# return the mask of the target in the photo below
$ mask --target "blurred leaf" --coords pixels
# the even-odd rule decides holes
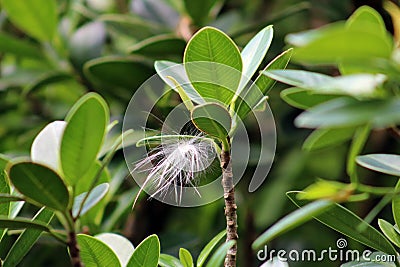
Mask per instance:
[[[118,258],[120,263],[121,263],[121,266],[126,266],[129,260],[133,253],[134,249],[134,248],[130,241],[126,238],[120,235],[112,233],[102,233],[100,234],[95,236],[95,237],[103,242],[111,248]]]
[[[164,267],[183,267],[183,266],[179,260],[179,259],[176,258],[172,256],[165,254],[160,254],[159,262],[159,266]]]
[[[59,156],[62,137],[67,123],[64,121],[55,121],[46,125],[39,133],[35,138],[32,144],[31,149],[31,158],[33,162],[42,164],[52,169],[56,172],[60,170]]]
[[[351,139],[355,132],[355,127],[349,127],[345,128],[323,129],[317,129],[312,132],[305,141],[302,148],[308,151],[312,151],[324,148],[326,148],[341,144]]]
[[[388,0],[386,0],[383,2],[383,6],[385,10],[389,13],[392,19],[393,26],[394,30],[394,36],[397,43],[398,48],[400,44],[400,10],[399,6]]]
[[[32,43],[27,40],[21,40],[14,37],[3,32],[1,32],[0,35],[0,52],[7,53],[11,53],[17,56],[22,57],[26,57],[35,59],[39,59],[43,58],[42,52],[41,52],[39,47]]]
[[[387,127],[400,122],[400,100],[396,97],[385,100],[380,100],[360,101],[349,98],[338,98],[311,108],[298,116],[295,121],[296,126],[300,127],[315,128],[321,127],[322,128],[338,128],[350,126],[357,126],[369,124],[376,128]]]
[[[75,32],[70,39],[69,46],[70,55],[71,59],[76,65],[81,66],[86,62],[91,59],[99,57],[101,55],[106,39],[106,31],[104,23],[97,21],[93,21],[95,22],[90,22],[82,26]]]
[[[111,266],[120,267],[121,265],[117,257],[114,253],[111,248],[110,248],[104,243],[98,239],[87,235],[81,234],[77,234],[77,241],[79,245],[81,258],[82,261],[86,267],[107,267]]]
[[[184,0],[185,9],[193,20],[194,24],[198,26],[204,26],[208,21],[210,16],[210,12],[212,9],[216,4],[217,3],[221,1],[217,0],[208,0],[200,1]]]
[[[134,251],[132,256],[129,261],[127,265],[127,267],[145,266],[148,267],[157,267],[160,255],[160,243],[158,237],[155,235],[151,235],[144,240],[138,245]]]
[[[340,233],[349,237],[365,245],[377,250],[390,254],[396,254],[397,252],[391,244],[382,234],[351,211],[338,204],[334,204],[334,207],[315,217],[317,220]],[[303,200],[298,200],[295,195],[299,192],[288,192],[287,195],[293,203],[300,207],[308,204],[310,202]],[[360,226],[364,227],[365,230],[359,231]]]
[[[297,195],[297,198],[303,200],[313,200],[317,199],[328,198],[335,201],[341,201],[346,200],[350,197],[352,192],[354,189],[353,185],[334,181],[330,181],[321,179],[319,179],[315,182],[304,189],[302,193]]]
[[[22,232],[9,251],[3,263],[3,267],[10,267],[17,266],[20,262],[30,250],[42,234],[42,230],[32,229],[27,229]],[[35,216],[35,217],[31,220],[41,222],[48,225],[54,216],[54,212],[46,208],[42,208]]]
[[[208,134],[221,140],[225,140],[230,130],[231,124],[231,118],[228,111],[222,106],[215,103],[209,103],[196,106],[191,113],[191,119],[197,128],[202,131]]]
[[[225,243],[220,246],[212,256],[208,262],[206,266],[207,267],[212,267],[221,266],[224,260],[228,250],[235,244],[235,242],[234,240],[230,240],[230,241]]]
[[[193,86],[202,97],[207,98],[206,101],[219,101],[225,104],[229,104],[239,84],[241,78],[242,64],[241,56],[237,47],[233,41],[224,33],[212,27],[205,27],[200,30],[192,37],[187,46],[185,51],[184,58],[185,68],[188,76]],[[198,61],[204,61],[201,63]]]
[[[81,177],[76,185],[75,191],[75,195],[81,194],[88,191],[95,177],[99,171],[102,165],[101,161],[96,160],[94,164],[88,170],[83,177]],[[102,183],[106,183],[110,182],[110,174],[106,167],[104,168],[99,177],[96,186]]]
[[[45,206],[60,211],[65,212],[69,203],[69,193],[67,188],[60,176],[52,170],[42,165],[31,162],[21,162],[12,165],[9,171],[9,177],[16,189],[34,203]]]
[[[392,203],[392,212],[395,223],[397,226],[400,225],[400,195],[398,194],[397,194],[393,196]],[[398,192],[399,192],[400,188],[400,179],[395,186],[395,191]]]
[[[221,240],[226,234],[226,230],[223,230],[217,235],[203,248],[198,257],[196,267],[202,267],[203,265],[206,261],[209,255],[214,248]]]
[[[307,89],[299,88],[293,87],[295,88],[291,88],[283,90],[280,95],[283,100],[288,103],[288,104],[300,109],[307,109],[336,98],[339,97],[334,95],[316,94],[312,93],[311,91]]]
[[[7,203],[8,205],[6,205],[4,206],[4,210],[8,209],[8,208],[10,202],[20,201],[24,201],[24,199],[20,197],[8,194],[0,193],[0,204],[2,204]],[[7,214],[0,214],[3,215],[8,215],[8,211]],[[4,189],[4,185],[2,188]],[[1,210],[1,205],[0,208]]]
[[[61,164],[66,181],[72,186],[77,184],[79,180],[83,177],[93,164],[99,152],[103,142],[107,125],[109,122],[109,111],[106,103],[100,95],[93,93],[89,93],[79,99],[71,109],[66,118],[67,123],[61,143],[61,152],[60,154]]]
[[[107,193],[108,192],[109,184],[107,183],[103,183],[93,188],[93,189],[90,193],[85,202],[80,213],[81,217],[83,215],[99,202],[101,200],[102,200]],[[72,210],[72,214],[75,218],[77,216],[81,206],[83,200],[86,196],[88,192],[86,192],[77,196],[74,201]]]
[[[171,79],[167,78],[169,76],[174,78],[183,89],[193,102],[200,104],[206,103],[203,99],[199,94],[193,87],[190,82],[183,64],[178,64],[173,62],[167,61],[156,61],[154,65],[158,75],[162,78],[163,81],[176,91],[177,91],[177,87]]]
[[[398,247],[400,247],[400,235],[395,229],[393,225],[392,225],[388,222],[382,219],[379,219],[378,222],[379,226],[381,230],[390,241]]]
[[[0,215],[5,216],[9,216],[10,210],[9,195],[11,192],[10,186],[6,174],[6,167],[9,162],[9,160],[4,156],[0,154],[0,195],[5,195],[2,197],[0,196]],[[0,243],[5,233],[5,229],[0,229]],[[5,200],[3,203],[2,199]]]
[[[273,28],[271,24],[265,28],[255,35],[242,50],[241,55],[243,63],[242,77],[237,93],[239,95],[247,83],[252,77],[260,65],[264,58],[271,44],[273,37]]]
[[[177,11],[172,7],[168,1],[164,0],[134,0],[131,5],[133,13],[137,14],[143,18],[151,21],[156,22],[167,27],[171,30],[176,28],[179,21],[179,15]]]
[[[24,94],[31,93],[32,93],[39,89],[48,85],[60,82],[74,78],[70,74],[62,71],[57,71],[51,70],[49,71],[44,73],[38,76],[24,88]]]
[[[349,29],[360,30],[378,35],[384,37],[388,35],[384,21],[378,11],[371,7],[366,5],[365,5],[358,8],[349,18],[346,23],[346,28]]]
[[[45,0],[25,1],[3,0],[1,2],[3,8],[6,10],[10,20],[28,34],[42,41],[50,41],[56,32],[58,20],[57,15],[57,2],[54,0]]]
[[[112,211],[110,215],[109,214],[103,223],[102,222],[102,227],[103,231],[111,231],[114,229],[118,222],[122,220],[121,218],[124,218],[124,215],[128,214],[131,210],[134,201],[134,197],[137,193],[138,189],[133,189],[135,190],[124,192],[124,193],[117,196],[116,197],[116,205],[114,209]]]
[[[274,224],[273,226],[266,231],[253,242],[252,247],[254,250],[260,248],[268,242],[272,240],[278,236],[298,226],[299,226],[312,219],[316,216],[332,208],[333,202],[326,200],[319,200],[314,202],[310,203],[299,209],[287,215]]]
[[[368,155],[358,156],[356,160],[358,164],[366,168],[383,173],[395,176],[400,176],[400,157],[399,155],[387,154],[370,154]]]
[[[181,58],[183,54],[185,49],[186,43],[183,39],[178,38],[173,35],[166,34],[164,35],[160,35],[149,38],[142,41],[129,48],[129,53],[133,54],[137,54],[157,59],[164,58],[164,59],[172,56],[172,58]]]
[[[2,216],[0,216],[0,229],[4,229],[6,228],[10,230],[29,229],[33,229],[41,231],[49,232],[52,230],[46,225],[48,224],[41,221],[31,221],[30,219],[18,217],[12,219]]]
[[[180,248],[179,253],[179,257],[180,261],[184,267],[194,267],[193,259],[192,256],[189,251],[183,248]]]
[[[84,73],[93,83],[113,88],[116,87],[122,87],[130,90],[130,92],[138,89],[146,79],[153,75],[154,71],[144,62],[134,57],[130,57],[108,56],[110,57],[97,58],[87,62],[84,67]]]

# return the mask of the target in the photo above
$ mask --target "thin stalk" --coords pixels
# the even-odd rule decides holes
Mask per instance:
[[[75,267],[83,267],[80,256],[80,249],[79,249],[76,237],[76,233],[73,229],[73,231],[70,231],[68,235],[68,246],[70,254],[72,266]]]
[[[356,158],[361,152],[369,136],[371,129],[370,125],[368,123],[367,125],[361,126],[356,132],[353,138],[353,139],[349,152],[347,160],[347,174],[349,175],[351,183],[355,184],[356,185],[359,183],[356,166],[357,166],[356,159]]]
[[[235,243],[227,252],[224,265],[226,267],[236,267],[237,243],[238,238],[237,229],[237,206],[235,200],[235,195],[232,168],[230,149],[229,144],[227,149],[227,144],[224,144],[221,154],[222,181],[222,185],[224,190],[225,212],[227,226],[226,229],[227,234],[226,243],[234,239]]]

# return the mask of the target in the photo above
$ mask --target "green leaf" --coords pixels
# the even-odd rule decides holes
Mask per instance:
[[[338,204],[333,204],[335,206],[314,218],[324,224],[340,233],[376,250],[384,252],[388,254],[398,254],[392,245],[382,234],[351,211]],[[295,195],[299,192],[288,192],[287,195],[293,203],[295,203],[299,208],[310,202],[303,200],[298,200]],[[365,230],[361,231],[357,230],[362,226]]]
[[[383,173],[395,176],[400,176],[400,157],[399,155],[387,154],[370,154],[368,155],[358,156],[356,160],[358,164],[366,168]]]
[[[333,95],[317,94],[312,93],[310,90],[301,88],[290,88],[282,91],[280,95],[283,100],[288,103],[288,104],[300,109],[307,109],[330,100],[337,98],[338,96]]]
[[[158,264],[162,267],[183,267],[181,263],[177,258],[170,255],[164,254],[160,254],[159,262]]]
[[[400,195],[398,194],[397,194],[393,196],[392,203],[392,211],[395,223],[397,224],[395,225],[400,225]],[[400,180],[396,183],[395,191],[398,192],[400,191]]]
[[[102,163],[98,160],[95,161],[95,162],[80,180],[76,185],[75,192],[75,196],[86,192],[89,191],[91,186],[95,179],[97,174],[100,170],[102,167]],[[104,168],[101,173],[99,178],[95,186],[98,186],[99,184],[106,183],[110,182],[110,174],[107,168]]]
[[[100,201],[102,200],[107,193],[109,188],[109,184],[108,183],[104,183],[95,187],[90,193],[85,202],[79,215],[82,216]],[[75,218],[77,216],[81,206],[83,199],[87,196],[87,192],[81,194],[76,197],[75,198],[72,210],[72,214]]]
[[[140,266],[147,267],[157,267],[160,255],[160,243],[158,237],[155,235],[150,235],[137,246],[134,252],[127,265],[127,267],[136,267]]]
[[[226,230],[223,230],[217,235],[203,248],[198,257],[197,262],[197,267],[202,267],[203,265],[206,261],[209,255],[214,248],[222,239],[226,234]]]
[[[301,114],[296,118],[295,123],[297,127],[318,128],[318,127],[325,128],[337,128],[351,126],[358,126],[368,124],[376,128],[383,128],[400,122],[400,99],[395,97],[387,100],[380,100],[360,101],[349,98],[338,98],[314,107]]]
[[[107,267],[111,266],[120,267],[121,265],[117,257],[110,247],[109,247],[104,243],[98,239],[87,235],[81,234],[77,234],[77,241],[79,245],[80,249],[80,253],[82,261],[86,267]]]
[[[65,121],[54,121],[45,126],[39,133],[35,138],[32,144],[31,149],[31,158],[33,162],[37,163],[42,164],[52,169],[57,172],[61,170],[59,160],[60,154],[60,150],[61,142],[64,131],[67,124]]]
[[[67,208],[69,203],[69,193],[67,188],[60,176],[52,170],[42,165],[31,162],[21,162],[12,165],[9,171],[9,178],[17,190],[25,196],[30,201],[41,206],[46,206],[50,208],[64,212]]]
[[[25,86],[23,90],[23,94],[33,93],[41,88],[43,88],[51,84],[56,84],[65,81],[70,80],[74,77],[70,74],[63,71],[54,70],[50,70],[43,73],[43,74],[39,75],[32,81],[26,86]]]
[[[268,92],[271,90],[276,81],[266,76],[261,72],[256,79],[254,83],[252,83],[249,89],[242,91],[240,96],[235,105],[235,111],[238,116],[242,119],[251,111],[257,108],[257,107]],[[281,69],[285,69],[290,59],[292,53],[292,49],[288,49],[279,55],[266,66],[264,70]]]
[[[211,27],[204,27],[193,36],[186,47],[184,58],[185,67],[188,76],[193,86],[201,96],[212,102],[219,101],[227,105],[229,104],[237,89],[241,78],[242,64],[241,56],[237,47],[233,41],[225,34],[219,30]]]
[[[6,228],[10,230],[31,229],[33,229],[46,232],[51,232],[51,230],[46,223],[39,221],[31,221],[30,219],[18,217],[12,219],[2,216],[0,216],[0,229],[4,229]]]
[[[183,39],[177,38],[176,36],[168,34],[160,35],[149,38],[142,41],[129,48],[128,52],[132,54],[137,54],[145,56],[152,58],[163,58],[170,57],[174,58],[179,56],[181,58],[183,54],[185,49],[186,43]]]
[[[24,199],[20,197],[8,194],[0,193],[0,204],[12,202],[19,201],[24,201]],[[1,214],[4,215],[8,215],[8,211],[7,214]]]
[[[302,148],[308,151],[312,151],[324,148],[335,146],[347,141],[351,139],[355,132],[355,127],[349,127],[345,128],[325,129],[317,129],[312,132],[305,141]]]
[[[106,102],[97,93],[89,93],[82,97],[72,108],[66,117],[67,123],[61,143],[61,151],[60,156],[62,169],[66,180],[70,186],[76,185],[94,163],[102,145],[105,135],[107,125],[109,121],[109,111]]]
[[[22,232],[9,251],[3,263],[3,267],[10,267],[17,266],[20,262],[30,250],[42,234],[42,230],[32,229],[27,229]],[[54,212],[46,208],[42,208],[35,216],[32,220],[34,221],[41,222],[48,225],[54,216]]]
[[[287,215],[276,223],[270,228],[266,231],[253,242],[252,247],[254,250],[260,248],[268,242],[272,240],[278,236],[312,219],[322,213],[328,210],[333,207],[333,202],[326,200],[320,200],[310,203],[299,209]]]
[[[184,0],[183,3],[184,1],[185,8],[195,24],[195,25],[200,26],[206,25],[208,21],[210,16],[210,13],[213,7],[219,2],[222,2],[219,0],[208,0],[200,1]]]
[[[9,161],[6,157],[0,154],[0,215],[7,216],[9,216],[10,212],[10,201],[13,201],[13,196],[10,196],[11,190],[10,191],[10,187],[6,174],[6,167]],[[6,231],[7,230],[4,229],[0,230],[0,242],[3,237]]]
[[[2,7],[7,11],[8,16],[12,22],[28,34],[42,41],[47,41],[51,40],[56,32],[58,22],[57,13],[57,2],[54,0],[38,0],[26,2],[27,1],[1,0]]]
[[[241,94],[240,93],[247,83],[252,77],[260,65],[264,58],[271,44],[273,37],[273,29],[272,25],[266,27],[254,36],[249,42],[243,49],[241,53],[243,64],[242,77],[237,94]]]
[[[191,119],[197,128],[211,136],[216,137],[222,140],[226,139],[231,127],[231,118],[228,111],[222,106],[218,104],[214,103],[209,103],[207,104],[199,105],[194,108],[191,113]]]
[[[351,29],[360,30],[371,33],[381,36],[387,36],[388,34],[384,21],[378,11],[371,7],[365,5],[357,9],[346,22],[346,28]]]
[[[230,241],[225,243],[220,246],[212,256],[208,262],[206,266],[207,267],[212,267],[221,266],[221,265],[223,262],[228,250],[235,244],[235,242],[234,240],[230,240]]]
[[[192,256],[189,251],[183,248],[180,248],[179,253],[179,257],[180,261],[184,267],[194,267],[193,259]]]
[[[126,238],[120,235],[112,233],[103,233],[101,234],[95,236],[95,237],[103,242],[108,246],[111,248],[118,258],[120,263],[121,263],[121,266],[126,266],[134,251],[134,248],[131,242]]]
[[[183,64],[177,64],[173,62],[167,61],[156,61],[154,65],[158,75],[162,78],[165,83],[167,84],[177,92],[177,87],[173,81],[166,77],[173,77],[183,89],[192,101],[196,103],[201,104],[205,103],[205,101],[193,87],[190,82]]]
[[[39,59],[43,57],[39,47],[32,43],[27,40],[23,40],[23,41],[14,37],[3,32],[1,33],[0,34],[0,52],[7,53],[11,53],[17,56],[31,58],[35,59]]]
[[[263,72],[263,73],[268,76],[279,81],[298,87],[311,90],[312,92],[320,94],[328,94],[349,95],[357,98],[379,96],[379,91],[376,90],[378,89],[386,79],[386,76],[379,74],[355,74],[343,76],[332,77],[318,73],[299,70],[271,70]]]
[[[400,247],[400,235],[395,229],[393,225],[392,225],[388,222],[382,219],[379,219],[378,222],[380,228],[387,238],[394,244],[398,247]]]

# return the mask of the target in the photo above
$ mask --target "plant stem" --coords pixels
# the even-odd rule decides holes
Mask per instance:
[[[230,151],[224,148],[221,153],[222,182],[222,185],[224,190],[225,212],[227,226],[226,230],[227,234],[226,243],[234,239],[235,243],[227,252],[224,265],[226,267],[236,267],[236,262],[237,246],[236,242],[238,238],[237,229],[237,216],[236,209],[237,211],[237,206],[235,202],[235,195],[233,178]]]
[[[68,237],[68,246],[70,254],[72,266],[75,267],[83,267],[80,256],[80,252],[77,241],[76,236],[76,232],[73,230],[69,232]]]

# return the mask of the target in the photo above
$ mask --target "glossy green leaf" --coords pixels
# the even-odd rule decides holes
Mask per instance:
[[[134,252],[127,265],[127,267],[135,267],[140,266],[153,267],[157,267],[160,255],[160,243],[158,237],[155,235],[151,235],[141,242],[136,248]]]
[[[400,176],[400,157],[399,155],[387,154],[370,154],[368,155],[358,156],[356,160],[358,164],[366,168],[383,173],[395,176]]]
[[[344,235],[345,235],[365,245],[388,254],[396,254],[396,251],[392,245],[382,234],[351,211],[344,207],[338,204],[334,204],[334,207],[321,214],[318,215],[314,218],[322,223]],[[288,192],[287,195],[293,203],[300,207],[308,204],[309,202],[304,200],[300,200],[295,197],[298,192]],[[357,230],[361,227],[365,227],[363,231]]]
[[[393,225],[392,225],[388,222],[382,219],[379,219],[378,222],[380,228],[387,238],[394,244],[398,247],[400,247],[400,235],[395,229]]]
[[[400,196],[399,194],[395,194],[397,195],[393,196],[392,203],[392,210],[393,216],[395,223],[397,226],[400,225]],[[400,179],[397,183],[395,188],[396,192],[399,192],[400,188]]]
[[[202,267],[206,261],[208,257],[217,244],[219,243],[226,234],[226,230],[223,230],[217,235],[203,248],[198,257],[196,266],[198,267]]]
[[[82,262],[84,263],[85,267],[107,267],[111,266],[120,267],[121,265],[117,257],[110,247],[109,247],[104,243],[97,238],[82,234],[77,234],[77,241],[79,245],[80,249],[80,253]]]
[[[30,250],[42,234],[42,230],[32,229],[27,229],[22,232],[9,251],[3,263],[3,267],[10,267],[17,266],[20,262]],[[35,221],[41,222],[48,225],[54,216],[54,212],[46,208],[42,208],[35,216],[32,220]]]
[[[179,253],[179,257],[180,261],[184,267],[194,267],[193,259],[192,256],[189,251],[183,248],[180,248]]]
[[[177,92],[177,87],[172,80],[166,77],[173,77],[183,89],[193,102],[200,104],[203,104],[205,101],[193,87],[190,82],[183,64],[178,64],[173,62],[167,61],[156,61],[154,66],[158,74],[163,80],[167,84]]]
[[[302,113],[296,118],[295,123],[298,127],[317,128],[339,127],[356,126],[371,124],[373,127],[378,128],[386,127],[400,122],[400,99],[394,98],[383,100],[360,101],[349,98],[338,98],[314,107]]]
[[[141,55],[146,56],[152,58],[162,58],[166,59],[168,57],[177,57],[181,58],[184,52],[186,44],[184,40],[173,35],[159,35],[144,40],[136,44],[128,49],[129,53]]]
[[[268,242],[272,240],[278,236],[312,219],[320,214],[328,210],[333,207],[333,202],[326,200],[318,200],[307,205],[287,215],[276,223],[255,240],[252,245],[253,249],[259,249]]]
[[[180,260],[173,256],[165,254],[160,254],[159,262],[159,266],[164,267],[183,267],[183,266],[180,261]]]
[[[234,94],[238,87],[241,78],[242,64],[241,56],[237,47],[233,41],[224,33],[217,29],[210,27],[204,27],[193,36],[186,47],[184,58],[185,67],[188,76],[193,86],[202,97],[207,98],[207,101],[219,101],[225,104],[229,104]]]
[[[54,0],[38,0],[26,2],[27,1],[1,0],[2,7],[6,10],[11,21],[25,32],[30,35],[42,41],[47,41],[51,40],[56,32],[58,20],[57,15],[57,2]]]
[[[183,1],[186,10],[192,19],[196,26],[204,26],[208,22],[210,15],[210,13],[212,9],[220,0],[209,0],[199,1],[185,0]]]
[[[38,47],[32,43],[26,40],[21,40],[14,37],[3,32],[1,33],[0,34],[0,51],[4,53],[9,53],[22,57],[26,57],[35,59],[39,59],[43,57],[39,47]]]
[[[288,103],[288,104],[300,109],[307,109],[311,107],[313,107],[324,102],[337,98],[338,96],[333,95],[317,94],[312,93],[310,90],[301,88],[290,88],[282,91],[280,95],[283,100]]]
[[[210,135],[221,139],[225,139],[230,131],[231,123],[231,118],[228,111],[222,106],[215,103],[209,103],[207,104],[199,105],[194,108],[191,113],[191,119],[197,128],[202,131]]]
[[[212,256],[208,262],[206,266],[207,267],[212,267],[221,266],[224,260],[228,250],[235,244],[235,241],[231,240],[230,241],[225,243],[220,246]]]
[[[10,230],[31,229],[33,229],[46,232],[50,232],[51,230],[46,223],[39,221],[31,221],[30,219],[18,217],[12,219],[2,216],[0,216],[0,229],[4,229],[6,228]]]
[[[243,90],[235,104],[235,111],[239,118],[243,119],[249,112],[257,108],[257,107],[269,91],[271,90],[276,81],[266,76],[261,72],[254,82],[247,90]],[[288,49],[279,55],[268,64],[264,69],[264,71],[268,70],[277,69],[285,69],[291,57],[292,49]]]
[[[32,144],[31,149],[31,158],[33,162],[39,163],[47,166],[55,171],[60,171],[60,164],[59,162],[61,141],[63,136],[64,130],[67,124],[65,121],[54,121],[45,126],[39,133],[35,138]]]
[[[141,84],[147,79],[154,74],[153,69],[140,59],[133,57],[134,56],[128,57],[109,56],[109,57],[98,58],[88,61],[84,66],[84,73],[93,83],[110,88],[121,87],[119,88],[129,89],[130,95],[133,90],[138,89]]]
[[[102,233],[100,234],[95,236],[95,237],[103,242],[112,249],[115,254],[118,258],[120,263],[121,263],[121,266],[126,266],[133,253],[134,249],[134,248],[131,242],[126,238],[120,235],[112,233]]]
[[[338,145],[351,139],[355,132],[355,128],[351,127],[345,128],[323,129],[317,129],[312,132],[305,141],[302,148],[308,151],[312,151],[324,148],[326,148]]]
[[[25,196],[27,200],[40,205],[46,206],[55,210],[64,211],[67,209],[69,202],[69,193],[67,188],[60,176],[52,170],[45,166],[30,162],[21,162],[12,165],[9,171],[9,178],[17,190]]]
[[[66,119],[68,123],[65,129],[61,143],[61,151],[60,155],[62,170],[69,185],[76,185],[94,163],[97,156],[101,148],[105,135],[106,128],[109,121],[109,111],[106,102],[97,93],[89,93],[82,97],[72,108],[68,114]]]
[[[75,217],[77,216],[79,211],[80,211],[80,216],[82,216],[100,201],[102,200],[107,193],[109,188],[109,184],[107,183],[103,183],[93,188],[86,200],[81,210],[81,207],[82,201],[86,198],[87,192],[81,194],[76,197],[75,198],[73,205],[72,211],[72,215]]]
[[[296,87],[307,89],[319,94],[331,94],[348,95],[356,97],[371,97],[379,93],[376,89],[381,86],[386,79],[386,76],[379,74],[356,74],[336,77],[332,77],[318,73],[299,70],[272,70],[263,72],[263,73],[269,77]]]
[[[237,94],[241,94],[240,93],[247,83],[252,77],[260,65],[264,58],[271,44],[273,37],[273,28],[271,24],[265,28],[255,35],[242,50],[241,55],[243,63],[242,75],[242,80],[241,80]]]

